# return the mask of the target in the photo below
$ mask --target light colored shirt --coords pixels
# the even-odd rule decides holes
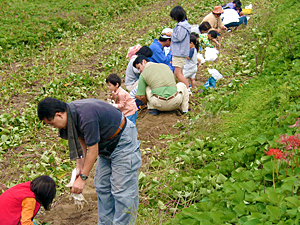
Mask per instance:
[[[222,8],[225,9],[229,7],[229,8],[233,9],[238,12],[239,15],[242,11],[242,8],[241,8],[237,11],[235,6],[234,6],[233,2],[227,4]]]
[[[221,14],[221,18],[223,18],[223,23],[224,25],[234,22],[239,22],[239,15],[237,11],[233,9],[225,9],[223,14]]]
[[[137,57],[137,55],[133,55],[128,64],[126,69],[125,84],[127,86],[134,84],[139,78],[140,73],[139,72],[134,66],[133,68],[133,63]]]
[[[190,70],[197,69],[197,52],[196,48],[192,48],[191,50],[190,48],[190,53],[189,58],[191,59],[186,59],[186,61],[184,67],[185,70]]]
[[[135,102],[134,100],[127,91],[126,91],[121,87],[119,87],[116,92],[113,92],[113,96],[114,96],[116,100],[116,104],[118,105],[118,109],[125,115],[125,117],[133,115],[137,111],[137,107]]]
[[[173,28],[173,32],[171,36],[171,48],[172,56],[183,57],[187,57],[189,54],[189,50],[191,27],[187,20],[179,22],[178,22],[174,29]]]

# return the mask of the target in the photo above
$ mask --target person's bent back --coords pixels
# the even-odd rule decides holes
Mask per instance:
[[[188,111],[188,101],[189,97],[187,89],[184,83],[180,83],[176,84],[175,80],[174,75],[167,65],[163,64],[151,63],[146,57],[140,56],[134,61],[133,65],[141,72],[141,76],[140,76],[136,98],[143,101],[147,106],[149,110],[172,111],[170,110],[181,109],[183,113]],[[156,115],[159,113],[155,113]]]

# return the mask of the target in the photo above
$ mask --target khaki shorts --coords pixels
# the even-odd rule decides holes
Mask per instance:
[[[182,57],[174,56],[172,58],[172,65],[175,67],[183,68],[183,67],[185,64],[186,58]]]

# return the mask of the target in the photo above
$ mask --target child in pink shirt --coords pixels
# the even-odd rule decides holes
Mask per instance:
[[[111,99],[113,100],[111,104],[120,110],[125,116],[126,117],[135,124],[136,124],[137,114],[137,110],[138,110],[135,102],[128,92],[125,91],[121,86],[121,81],[120,77],[116,74],[111,74],[106,78],[106,82],[108,85],[109,90],[112,91],[112,97]]]

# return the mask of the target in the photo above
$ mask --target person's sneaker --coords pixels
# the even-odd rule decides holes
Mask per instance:
[[[159,115],[159,110],[155,109],[149,109],[148,113],[154,115],[155,116]]]
[[[137,105],[138,111],[140,111],[147,107],[146,105],[139,105],[138,107]]]
[[[188,88],[188,92],[189,96],[192,96],[192,93],[190,88]]]

